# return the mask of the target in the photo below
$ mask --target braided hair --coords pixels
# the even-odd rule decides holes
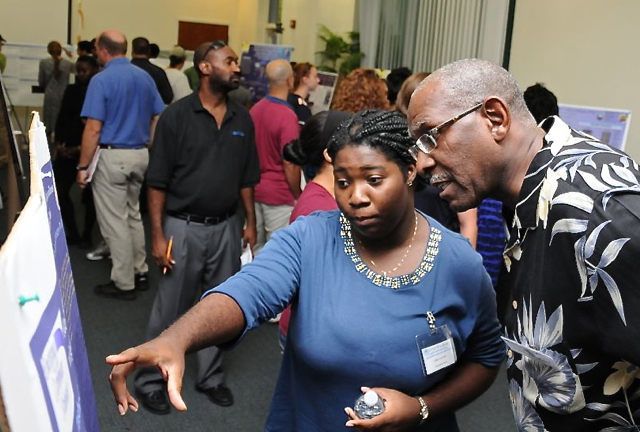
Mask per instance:
[[[391,161],[397,163],[406,178],[410,164],[415,166],[415,161],[408,151],[414,144],[414,140],[409,136],[406,118],[400,112],[377,110],[365,110],[357,113],[339,126],[329,143],[326,150],[333,161],[337,153],[346,146],[353,146],[366,145],[383,153]]]

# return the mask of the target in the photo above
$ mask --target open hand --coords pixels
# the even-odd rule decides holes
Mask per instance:
[[[129,408],[135,413],[138,409],[138,404],[128,390],[126,384],[127,377],[136,369],[146,367],[157,367],[167,383],[168,395],[173,406],[180,411],[186,411],[187,408],[181,396],[182,381],[184,373],[184,351],[175,348],[175,344],[161,336],[151,341],[133,348],[129,348],[119,354],[106,357],[106,362],[114,367],[109,377],[111,387],[120,415],[124,415]]]
[[[360,391],[364,392],[371,390],[375,391],[384,402],[385,410],[382,414],[371,419],[362,419],[358,417],[351,407],[346,407],[345,412],[349,418],[346,424],[347,427],[353,427],[360,431],[374,431],[387,432],[396,431],[413,430],[419,425],[420,419],[420,404],[416,399],[396,390],[384,388],[372,388],[362,387]]]

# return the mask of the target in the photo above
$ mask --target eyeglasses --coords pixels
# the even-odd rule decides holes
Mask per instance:
[[[434,150],[437,146],[436,136],[441,133],[444,128],[452,125],[465,116],[477,110],[483,106],[483,102],[480,102],[456,116],[436,126],[428,131],[417,139],[415,145],[409,149],[410,154],[417,160],[418,150],[422,151],[423,153],[428,154]]]

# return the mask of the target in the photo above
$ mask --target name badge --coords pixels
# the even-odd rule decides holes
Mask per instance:
[[[446,325],[431,329],[430,333],[421,334],[416,336],[416,340],[423,368],[423,373],[427,376],[454,364],[457,359],[456,351],[453,339],[450,331]]]

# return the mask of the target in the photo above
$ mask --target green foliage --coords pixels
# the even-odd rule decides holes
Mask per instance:
[[[359,32],[352,31],[347,33],[347,40],[334,32],[324,25],[320,25],[319,34],[320,39],[325,43],[325,50],[316,52],[321,55],[321,62],[317,69],[324,71],[338,73],[344,77],[353,70],[360,67],[361,61],[364,57],[364,53],[360,52],[360,47]]]

